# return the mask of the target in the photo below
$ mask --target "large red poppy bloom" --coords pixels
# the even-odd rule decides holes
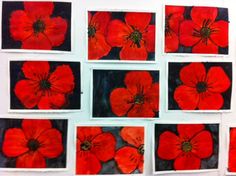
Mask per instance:
[[[236,128],[231,128],[230,131],[230,137],[229,152],[228,170],[231,172],[236,172]]]
[[[37,105],[39,109],[59,109],[67,103],[66,96],[73,91],[74,87],[74,78],[73,73],[69,65],[65,65],[57,66],[54,72],[50,73],[50,64],[46,61],[28,61],[23,64],[22,68],[21,68],[23,72],[26,79],[21,80],[16,83],[14,90],[16,96],[26,108],[33,108]]]
[[[125,23],[118,19],[112,20],[108,26],[108,30],[107,39],[108,43],[113,47],[120,47],[122,48],[119,55],[121,60],[147,60],[149,51],[150,52],[154,52],[155,50],[155,25],[150,25],[150,23],[152,15],[151,13],[141,13],[127,12],[125,15]]]
[[[129,144],[126,146],[124,146],[117,150],[117,151],[114,158],[118,166],[122,173],[127,174],[129,174],[133,172],[137,169],[142,173],[143,172],[144,154],[144,128],[142,127],[125,127],[121,129],[120,135],[123,140]]]
[[[124,81],[126,88],[117,88],[112,91],[110,95],[110,102],[111,108],[113,113],[118,116],[139,117],[154,117],[156,112],[158,112],[159,108],[159,83],[153,83],[153,81],[152,77],[150,73],[145,71],[131,71],[126,74]]]
[[[6,130],[4,137],[2,149],[3,154],[8,157],[12,157],[16,158],[16,168],[46,168],[46,158],[52,159],[53,158],[57,158],[63,152],[62,137],[61,133],[57,129],[53,128],[51,122],[48,120],[22,120],[22,128],[11,128]]]
[[[189,170],[200,169],[201,165],[201,159],[209,158],[213,153],[213,141],[212,134],[207,130],[205,130],[205,126],[201,124],[182,124],[177,126],[178,135],[170,131],[166,131],[161,134],[159,138],[159,144],[157,150],[157,156],[163,160],[174,160],[174,164],[173,166],[175,170]]]
[[[92,15],[89,11],[88,13],[88,59],[95,60],[100,59],[100,58],[105,56],[110,52],[111,48],[111,46],[106,42],[106,38],[105,37],[107,33],[107,26],[109,22],[111,17],[111,13],[107,12],[96,12],[92,17]]]
[[[22,42],[22,49],[37,49],[50,50],[54,47],[59,46],[64,42],[67,29],[67,21],[60,17],[50,17],[53,12],[54,6],[53,2],[24,2],[24,10],[17,10],[12,12],[10,18],[10,33],[12,38],[16,41]]]
[[[102,168],[102,166],[101,162],[106,162],[110,160],[114,157],[115,154],[116,140],[112,133],[108,132],[103,132],[101,127],[78,127],[77,130],[77,141],[76,162],[76,174],[98,174]]]
[[[180,23],[184,18],[183,13],[184,15],[185,8],[182,6],[165,6],[165,52],[174,52],[178,50],[179,44],[179,29]]]
[[[188,47],[192,47],[192,53],[200,53],[217,54],[218,52],[218,47],[227,47],[228,45],[228,22],[223,20],[217,20],[216,22],[216,18],[218,14],[218,9],[213,7],[193,7],[191,11],[191,16],[192,20],[186,20],[181,23],[180,28],[180,43],[185,46]]]
[[[179,107],[184,110],[193,110],[197,108],[201,110],[218,110],[223,106],[224,100],[221,94],[229,89],[231,82],[224,70],[219,66],[213,66],[209,69],[207,73],[205,68],[202,63],[192,63],[183,67],[180,72],[180,79],[183,84],[179,86],[175,89],[174,96],[175,101],[177,102]]]

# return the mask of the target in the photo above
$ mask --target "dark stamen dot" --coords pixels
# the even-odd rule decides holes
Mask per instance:
[[[47,90],[51,88],[51,83],[46,79],[42,80],[41,80],[40,84],[40,88],[43,90]]]
[[[211,34],[211,29],[207,27],[203,27],[202,29],[201,27],[200,33],[202,38],[209,38]]]
[[[137,94],[134,99],[134,103],[137,104],[143,104],[144,102],[144,95],[142,94]]]
[[[140,145],[138,149],[138,151],[142,156],[144,153],[144,145]]]
[[[30,139],[27,144],[27,148],[28,147],[30,151],[36,151],[40,146],[40,144],[38,140],[34,139]]]
[[[41,20],[40,19],[38,20],[37,21],[33,23],[33,27],[34,33],[37,33],[35,34],[42,32],[44,32],[45,28],[45,23]]]
[[[89,24],[88,31],[88,37],[94,37],[96,33],[96,28],[94,26],[90,25]]]
[[[80,146],[81,150],[86,151],[90,150],[92,145],[91,142],[87,141],[84,141],[83,144],[82,142]]]
[[[130,35],[128,38],[131,40],[132,40],[132,41],[136,46],[137,44],[138,49],[139,48],[141,47],[140,43],[142,40],[142,33],[139,31],[135,29]]]
[[[183,152],[190,152],[192,149],[192,144],[191,143],[187,141],[188,142],[183,142],[181,148]]]
[[[206,92],[207,88],[207,86],[206,82],[198,82],[196,86],[197,92],[199,93]]]

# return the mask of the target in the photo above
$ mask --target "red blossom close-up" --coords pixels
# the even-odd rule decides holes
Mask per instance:
[[[229,172],[236,172],[236,128],[231,128],[230,131],[230,136],[229,151],[228,169]]]

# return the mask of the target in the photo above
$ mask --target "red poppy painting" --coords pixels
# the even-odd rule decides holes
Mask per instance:
[[[230,132],[229,137],[230,140],[229,145],[229,152],[228,167],[228,171],[231,172],[236,172],[236,129],[235,127],[231,127],[233,128],[230,128]]]
[[[191,170],[210,169],[214,169],[218,167],[218,160],[217,160],[219,149],[219,125],[217,124],[162,124],[155,124],[155,172],[161,171],[180,170]]]
[[[39,50],[48,50],[69,51],[71,50],[70,35],[71,3],[58,2],[44,1],[46,2],[20,1],[15,1],[11,2],[3,2],[3,25],[2,30],[3,38],[2,49],[16,49]]]
[[[144,127],[130,126],[124,127],[102,126],[77,126],[76,145],[76,175],[87,175],[124,174],[141,173],[143,172],[144,154]]]
[[[228,37],[228,27],[229,23],[228,16],[228,9],[226,8],[211,7],[195,6],[166,6],[166,10],[165,31],[165,53],[185,53],[208,54],[228,54],[228,44],[229,46]]]
[[[1,128],[3,132],[2,136],[3,136],[1,143],[1,150],[2,154],[1,156],[0,167],[11,168],[45,169],[50,168],[66,168],[66,152],[67,130],[67,120],[63,120],[31,119],[1,119]]]
[[[231,93],[232,71],[232,67],[231,63],[200,63],[195,62],[191,63],[169,63],[169,109],[172,110],[176,109],[187,110],[212,110],[217,111],[222,110],[226,110],[231,108],[230,104],[231,100]]]
[[[37,61],[11,61],[10,66],[11,88],[11,109],[29,109],[50,110],[73,109],[80,109],[80,63],[72,62],[59,62]]]
[[[155,13],[139,12],[119,12],[90,11],[88,14],[88,60],[104,60],[141,61],[145,61],[154,60],[155,56]]]

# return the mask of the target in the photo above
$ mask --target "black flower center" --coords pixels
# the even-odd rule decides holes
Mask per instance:
[[[90,25],[89,24],[88,31],[88,37],[94,37],[96,33],[96,28],[94,26]]]
[[[206,82],[198,82],[196,86],[197,92],[199,93],[206,92],[207,88],[207,86]]]
[[[86,151],[90,150],[92,145],[91,142],[87,141],[84,141],[83,144],[82,142],[80,146],[81,150]]]
[[[27,148],[28,147],[30,151],[36,151],[40,146],[40,144],[38,140],[34,139],[30,139],[27,144]]]
[[[45,28],[45,23],[41,20],[40,19],[38,20],[37,21],[33,23],[33,27],[34,33],[37,33],[44,32]]]
[[[183,142],[181,148],[183,152],[190,152],[192,150],[192,146],[190,142]]]
[[[130,35],[128,38],[131,40],[132,40],[132,41],[136,46],[137,44],[138,49],[139,48],[141,47],[140,43],[142,40],[142,33],[139,31],[135,29]]]
[[[134,103],[137,104],[143,104],[144,102],[144,95],[142,94],[137,94],[134,99]]]
[[[42,79],[44,80],[41,80],[40,84],[40,88],[43,90],[47,90],[51,88],[51,83],[46,79]]]
[[[142,156],[144,153],[144,145],[140,145],[138,149],[138,151]]]
[[[211,34],[211,29],[208,27],[203,27],[202,29],[201,27],[200,33],[203,39],[204,38],[209,38]]]

